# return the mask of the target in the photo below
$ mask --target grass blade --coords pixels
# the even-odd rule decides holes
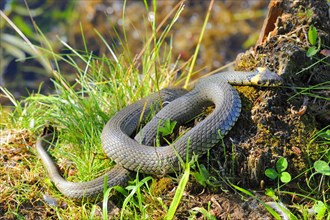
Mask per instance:
[[[170,220],[173,219],[174,216],[180,202],[186,186],[188,182],[190,174],[190,166],[188,162],[184,172],[184,173],[180,181],[177,189],[173,199],[170,205],[170,207],[167,214],[165,218],[166,220]]]

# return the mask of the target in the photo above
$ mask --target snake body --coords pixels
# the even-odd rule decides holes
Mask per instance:
[[[108,181],[108,186],[122,185],[126,182],[131,171],[136,171],[149,174],[161,174],[173,172],[179,168],[179,157],[186,158],[186,154],[193,155],[201,155],[205,153],[225,136],[238,119],[241,109],[241,101],[237,92],[231,85],[275,86],[281,83],[281,78],[276,74],[264,68],[251,72],[228,71],[220,73],[201,79],[190,92],[180,89],[165,89],[146,98],[132,104],[120,111],[108,121],[103,130],[101,139],[103,148],[108,157],[115,161],[117,165],[106,174]],[[102,192],[104,188],[104,175],[91,181],[80,183],[69,182],[60,175],[54,163],[45,150],[47,136],[36,141],[37,151],[49,173],[50,178],[64,195],[71,198],[77,198],[93,196]],[[153,147],[153,142],[157,134],[158,127],[163,125],[165,120],[176,121],[179,126],[201,113],[202,109],[212,103],[216,106],[213,112],[172,144],[167,146]],[[160,102],[166,104],[143,128],[140,132],[136,134],[135,139],[131,138],[141,122],[152,112],[160,108]]]

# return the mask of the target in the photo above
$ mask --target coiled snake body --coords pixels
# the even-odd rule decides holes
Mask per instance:
[[[102,133],[102,145],[106,155],[116,162],[116,166],[107,173],[108,187],[122,185],[126,182],[131,171],[136,171],[149,174],[164,174],[178,169],[178,156],[185,158],[187,153],[201,155],[220,141],[221,137],[225,136],[232,127],[239,116],[241,108],[241,102],[238,93],[231,85],[243,85],[274,86],[280,84],[281,79],[278,75],[262,67],[252,72],[245,72],[231,71],[219,73],[199,80],[194,89],[188,92],[182,89],[164,89],[159,92],[132,104],[117,113],[105,126]],[[47,135],[37,141],[37,151],[56,187],[66,196],[72,198],[90,197],[102,192],[104,188],[104,175],[88,182],[70,182],[61,177],[54,163],[45,150]],[[185,123],[200,113],[204,107],[209,105],[214,102],[215,108],[212,113],[172,144],[168,146],[152,147],[153,142],[157,133],[157,128],[167,120],[176,121],[178,125]],[[137,129],[142,117],[142,122],[150,113],[151,109],[159,109],[160,102],[166,104],[143,128],[133,140],[131,137]]]

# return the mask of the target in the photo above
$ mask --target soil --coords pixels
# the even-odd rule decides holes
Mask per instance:
[[[313,25],[317,28],[319,36],[324,45],[329,45],[330,39],[329,32],[330,28],[329,7],[326,1],[316,1],[312,3],[305,1],[273,1],[270,5],[277,8],[277,16],[274,28],[260,36],[259,43],[256,47],[237,57],[236,64],[237,69],[253,69],[257,66],[266,66],[271,70],[280,74],[284,81],[284,86],[274,90],[260,90],[249,113],[243,114],[236,128],[240,131],[240,136],[235,135],[235,129],[228,135],[237,142],[236,147],[243,150],[246,158],[238,164],[245,164],[239,174],[249,173],[248,177],[244,175],[244,182],[257,186],[264,180],[263,170],[268,167],[274,167],[274,162],[278,157],[283,156],[290,160],[289,172],[295,176],[307,168],[307,159],[313,149],[318,148],[317,144],[310,146],[309,141],[316,131],[330,124],[330,101],[319,99],[314,99],[305,95],[295,96],[297,92],[296,87],[310,87],[330,80],[330,66],[323,63],[311,66],[317,60],[326,57],[320,53],[316,59],[312,59],[306,56],[306,50],[309,46],[307,35],[308,27]],[[319,93],[326,97],[330,95],[330,86]],[[312,15],[307,15],[308,10]],[[266,26],[268,21],[264,20]]]
[[[277,0],[270,3],[270,9],[257,45],[244,53],[238,55],[235,64],[237,70],[252,70],[260,66],[264,66],[280,75],[285,80],[282,87],[270,89],[245,87],[238,87],[243,103],[243,110],[237,123],[224,139],[226,150],[226,155],[222,145],[213,148],[209,154],[214,156],[204,158],[199,162],[217,170],[212,174],[230,176],[233,182],[245,188],[258,191],[267,188],[276,188],[275,182],[266,177],[264,173],[265,169],[275,167],[275,162],[281,157],[285,157],[289,163],[288,172],[293,176],[300,174],[311,166],[310,161],[316,161],[321,155],[316,152],[323,152],[328,146],[320,146],[316,143],[310,143],[311,138],[315,135],[318,130],[330,125],[330,101],[323,99],[318,99],[305,95],[297,95],[297,87],[311,87],[320,83],[330,82],[330,65],[320,62],[312,66],[318,59],[325,59],[329,64],[330,58],[320,52],[314,58],[306,57],[306,51],[310,45],[307,34],[309,26],[313,25],[317,28],[318,34],[325,49],[330,47],[330,27],[329,6],[326,1],[293,1]],[[210,211],[220,219],[266,219],[271,217],[265,214],[264,210],[253,207],[253,202],[244,203],[237,195],[225,193],[218,193],[211,190],[197,195],[190,191],[189,195],[194,199],[188,198],[189,203],[200,202],[204,203],[204,208],[211,201]],[[300,188],[306,187],[305,177],[303,176],[290,182],[284,189],[298,192]],[[330,94],[330,86],[316,92],[327,98]],[[294,201],[299,203],[303,199],[298,197],[292,198],[283,198],[287,205]],[[269,28],[269,22],[273,21],[274,25]],[[235,160],[231,160],[234,156]]]

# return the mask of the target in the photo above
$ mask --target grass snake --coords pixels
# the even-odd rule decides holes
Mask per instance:
[[[102,132],[102,146],[107,156],[116,162],[115,167],[102,176],[87,182],[69,182],[61,176],[54,162],[48,154],[46,149],[52,134],[39,138],[36,144],[37,151],[51,179],[62,194],[70,198],[92,197],[103,192],[105,175],[107,176],[108,186],[123,185],[127,182],[129,176],[132,171],[155,175],[169,173],[179,169],[179,157],[186,158],[186,154],[193,155],[202,155],[222,139],[233,126],[240,114],[241,108],[241,101],[237,92],[232,85],[278,86],[281,82],[281,78],[275,73],[271,72],[264,67],[251,72],[227,71],[200,79],[190,92],[183,89],[164,89],[130,105],[115,114],[107,123]],[[157,134],[157,129],[168,119],[176,121],[179,126],[201,113],[202,109],[213,103],[216,108],[206,118],[184,134],[173,143],[167,146],[153,147],[153,143]],[[155,116],[132,138],[140,124],[152,112],[156,112]]]

